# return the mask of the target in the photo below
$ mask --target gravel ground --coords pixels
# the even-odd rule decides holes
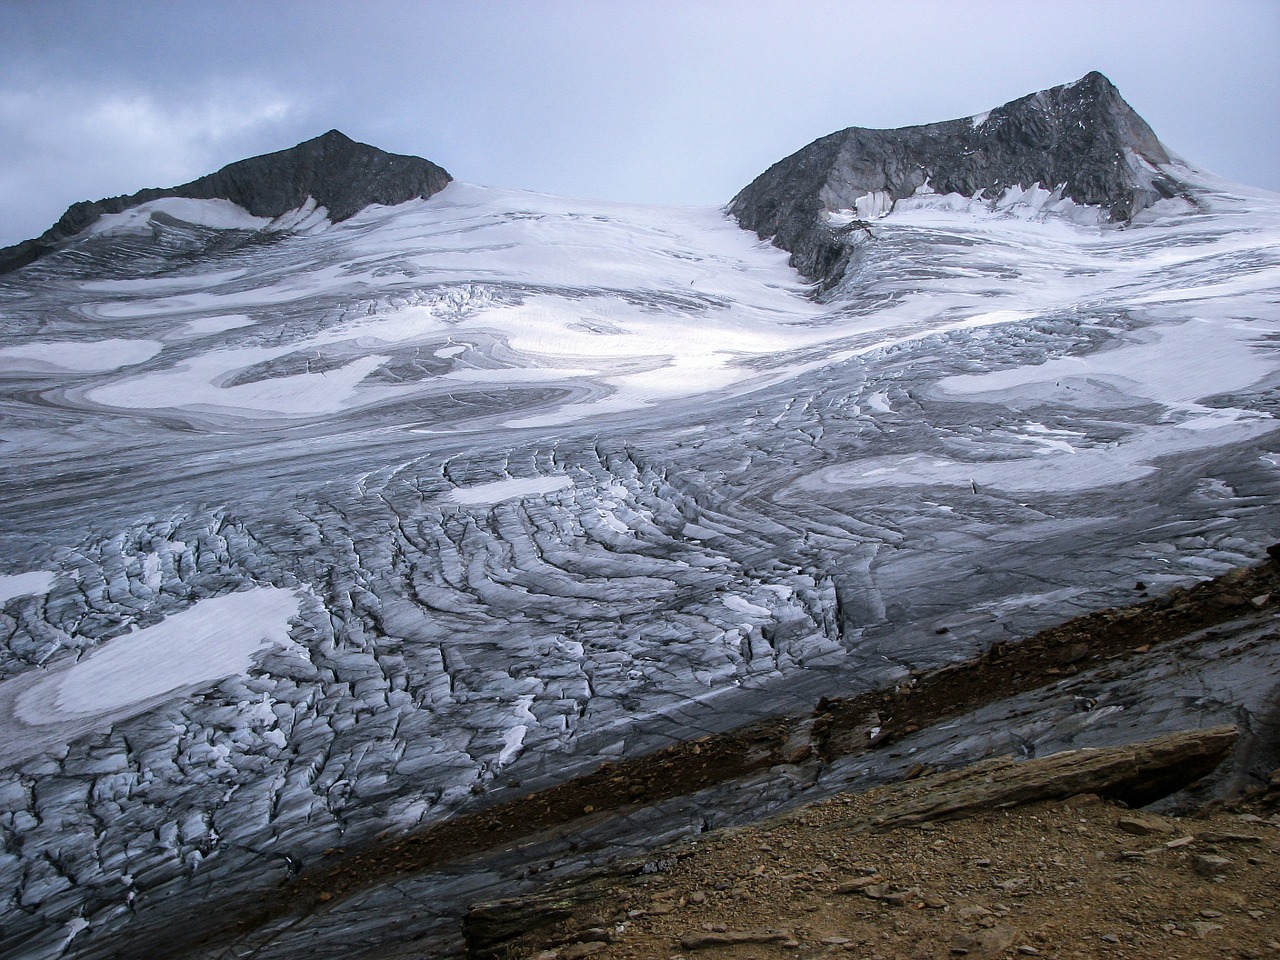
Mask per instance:
[[[622,886],[533,943],[520,944],[511,956],[541,960],[639,960],[700,957],[748,960],[789,957],[915,958],[1033,956],[1069,958],[1280,958],[1280,907],[1276,877],[1280,862],[1280,814],[1263,797],[1248,805],[1179,817],[1134,811],[1089,795],[877,834],[855,833],[839,823],[875,809],[885,790],[817,803],[783,820],[714,836],[693,846],[667,870]]]

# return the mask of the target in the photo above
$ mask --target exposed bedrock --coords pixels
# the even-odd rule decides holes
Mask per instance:
[[[1127,220],[1159,199],[1177,194],[1178,184],[1159,167],[1172,159],[1146,122],[1123,100],[1115,86],[1101,74],[1093,71],[1079,81],[1026,96],[974,117],[887,130],[851,127],[823,137],[770,167],[730,201],[729,210],[741,226],[793,253],[792,264],[809,278],[829,282],[839,278],[845,266],[844,238],[851,227],[835,228],[822,217],[826,211],[851,211],[866,219],[884,212],[896,201],[926,189],[940,194],[997,195],[1007,187],[1041,185],[1050,190],[1062,186],[1064,195],[1078,203],[1102,207],[1114,220]]]
[[[443,189],[452,179],[444,169],[422,158],[392,154],[350,139],[336,129],[288,149],[232,163],[211,174],[171,188],[147,188],[134,194],[72,204],[54,226],[37,238],[0,250],[0,274],[11,272],[37,260],[99,220],[104,215],[118,213],[148,202],[168,197],[229,200],[257,217],[275,218],[301,207],[310,199],[327,210],[329,220],[339,223],[372,204],[394,205],[416,198],[428,198]]]

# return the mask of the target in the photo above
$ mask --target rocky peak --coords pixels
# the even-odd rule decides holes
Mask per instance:
[[[374,204],[394,205],[416,198],[428,198],[441,190],[453,179],[442,167],[418,157],[392,154],[353,140],[335,129],[288,149],[235,162],[211,174],[171,188],[149,188],[130,195],[72,204],[55,225],[38,238],[0,250],[0,275],[35,261],[86,229],[104,215],[118,213],[144,203],[168,197],[231,200],[254,216],[275,218],[302,206],[310,197],[327,210],[330,221],[339,222]]]
[[[1079,203],[1099,206],[1114,220],[1127,220],[1160,198],[1176,194],[1179,186],[1160,168],[1172,158],[1151,129],[1101,73],[1092,72],[1076,82],[1033,93],[973,117],[888,130],[851,127],[821,138],[772,166],[732,199],[729,209],[743,227],[793,253],[792,264],[809,277],[832,282],[843,269],[842,245],[821,214],[831,210],[885,209],[923,188],[940,193],[997,196],[1008,187],[1038,183]]]
[[[440,192],[452,179],[444,169],[422,158],[391,154],[351,139],[335,129],[285,150],[240,161],[190,183],[175,188],[166,195],[199,198],[224,198],[236,203],[255,216],[275,217],[301,206],[310,197],[328,210],[331,221],[343,221],[371,204],[391,205]]]

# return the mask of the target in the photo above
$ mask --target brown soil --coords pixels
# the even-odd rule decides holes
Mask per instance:
[[[662,873],[621,882],[559,924],[508,948],[510,958],[628,960],[763,960],[849,956],[862,959],[971,957],[1144,958],[1159,960],[1280,957],[1280,815],[1260,801],[1247,813],[1220,810],[1191,820],[1137,813],[1090,795],[878,834],[855,833],[840,823],[873,813],[890,787],[824,802],[777,821],[721,834],[685,848]]]

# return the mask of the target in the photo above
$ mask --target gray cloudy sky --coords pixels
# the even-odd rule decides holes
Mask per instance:
[[[849,125],[892,127],[964,116],[1098,69],[1108,75],[1172,150],[1223,176],[1280,191],[1280,3],[1275,0],[1014,0],[836,2],[723,0],[482,3],[410,0],[228,2],[0,0],[0,246],[42,233],[71,202],[183,182],[243,157],[284,148],[334,127],[386,150],[428,157],[462,180],[584,197],[685,204],[722,204],[768,165],[822,135]]]

